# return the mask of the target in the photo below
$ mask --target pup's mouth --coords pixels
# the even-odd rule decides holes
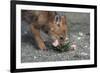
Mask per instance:
[[[57,39],[52,42],[52,44],[54,47],[58,47],[59,46],[64,45],[64,43],[69,39],[67,38],[66,37],[65,41],[57,40]]]
[[[58,44],[60,44],[58,40],[54,40],[52,43],[53,46],[56,47],[60,45]]]
[[[56,47],[60,46],[64,44],[64,41],[56,40],[55,39],[52,43],[53,46]]]

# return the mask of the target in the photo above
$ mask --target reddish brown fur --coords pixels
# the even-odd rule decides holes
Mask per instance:
[[[44,42],[42,38],[41,39],[40,30],[41,28],[45,33],[46,31],[48,35],[51,36],[51,37],[54,41],[55,39],[59,40],[59,42],[63,43],[65,40],[67,34],[67,30],[66,17],[65,16],[61,16],[61,23],[60,21],[59,26],[57,25],[55,20],[56,12],[44,11],[24,11],[23,14],[24,14],[23,17],[31,23],[31,30],[34,35],[35,38],[39,48],[42,49],[46,49],[45,43]],[[34,18],[30,21],[29,17],[32,16],[36,18],[34,20]],[[60,37],[63,37],[63,40],[60,40]],[[31,15],[28,15],[29,14]]]

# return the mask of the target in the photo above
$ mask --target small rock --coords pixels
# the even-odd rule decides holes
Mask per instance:
[[[35,59],[38,57],[34,56],[34,60]]]
[[[76,44],[72,44],[71,47],[72,50],[74,50],[78,47],[77,46]]]
[[[78,35],[83,36],[83,33],[81,32],[78,33],[80,34]]]
[[[82,51],[81,55],[85,56],[89,55],[87,53],[83,52]]]
[[[76,38],[79,40],[82,38],[80,37]]]
[[[87,46],[86,44],[85,48],[89,47]]]

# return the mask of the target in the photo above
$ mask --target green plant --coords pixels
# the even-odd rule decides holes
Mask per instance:
[[[64,44],[60,46],[56,47],[55,47],[51,45],[47,46],[51,49],[53,49],[59,52],[64,52],[69,50],[70,46],[70,42],[69,41]]]

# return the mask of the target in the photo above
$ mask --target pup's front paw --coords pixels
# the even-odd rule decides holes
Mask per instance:
[[[42,43],[39,45],[40,50],[47,51],[48,50],[45,45],[46,44]]]

